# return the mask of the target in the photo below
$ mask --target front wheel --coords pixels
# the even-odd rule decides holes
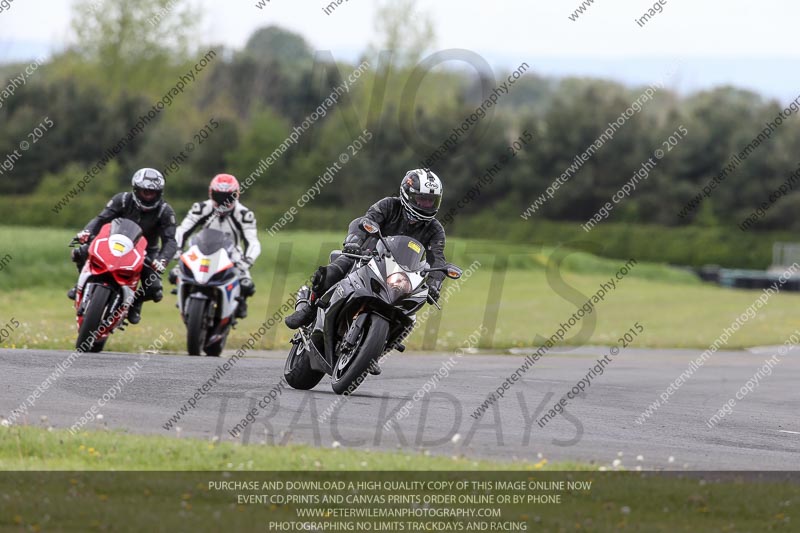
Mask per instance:
[[[205,352],[207,356],[215,357],[219,357],[223,351],[226,339],[222,339],[206,347]]]
[[[188,303],[186,311],[187,343],[187,350],[189,355],[196,356],[200,355],[205,345],[207,336],[207,331],[205,325],[206,307],[209,303],[204,299],[190,297]]]
[[[224,334],[221,339],[205,347],[205,352],[207,356],[216,357],[220,356],[226,344],[228,335],[230,330],[228,329]]]
[[[108,304],[112,294],[111,290],[107,286],[98,285],[92,290],[91,299],[84,313],[83,320],[78,335],[76,343],[76,351],[83,352],[91,352],[96,353],[102,351],[106,339],[98,340],[99,336],[106,333],[106,326],[103,322]]]
[[[369,318],[369,325],[363,329],[354,348],[348,353],[340,353],[334,368],[332,376],[332,389],[337,394],[349,395],[358,388],[365,378],[371,364],[381,356],[385,346],[390,326],[387,320],[373,313]]]
[[[284,376],[288,384],[295,389],[304,390],[310,390],[318,384],[324,375],[324,372],[318,371],[311,368],[308,351],[303,348],[302,342],[298,341],[292,345],[285,364],[284,372]]]

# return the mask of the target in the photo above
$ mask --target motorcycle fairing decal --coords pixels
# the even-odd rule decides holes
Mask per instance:
[[[239,284],[238,280],[235,281],[225,286],[225,290],[227,299],[229,302],[231,301],[234,288]]]
[[[142,256],[129,238],[123,235],[113,235],[107,238],[96,238],[93,242],[91,255],[95,260],[100,262],[107,268],[111,269],[116,268],[120,269],[133,270],[139,262]],[[106,246],[113,257],[121,258],[133,253],[133,259],[128,265],[118,264],[111,264],[104,258],[100,247],[102,243],[107,243]],[[120,243],[127,248],[121,253],[114,248],[115,243]],[[126,241],[131,245],[127,247]]]
[[[90,255],[90,259],[88,262],[89,264],[93,263],[91,262],[92,257],[93,255],[95,259],[102,264],[105,264],[105,261],[100,251],[100,246],[101,242],[106,242],[109,240],[106,238],[96,238],[93,243],[93,250]]]

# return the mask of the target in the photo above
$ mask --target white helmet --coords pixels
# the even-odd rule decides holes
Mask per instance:
[[[443,192],[443,186],[437,175],[428,169],[416,169],[408,171],[401,182],[400,197],[403,207],[408,217],[414,220],[430,220],[434,218],[441,204]]]
[[[132,178],[133,196],[135,202],[141,211],[149,211],[158,208],[163,201],[162,197],[165,184],[165,180],[162,173],[152,168],[142,168],[134,173]]]

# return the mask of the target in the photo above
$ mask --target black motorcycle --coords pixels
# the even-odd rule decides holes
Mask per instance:
[[[442,271],[451,279],[458,279],[462,273],[458,267],[449,264],[442,268],[430,268],[424,259],[425,253],[421,242],[406,236],[383,237],[376,223],[365,219],[361,227],[374,237],[375,250],[367,255],[345,254],[335,250],[331,255],[331,261],[341,255],[356,259],[353,268],[346,277],[321,296],[317,305],[317,318],[313,324],[299,329],[291,340],[292,345],[285,364],[284,375],[288,384],[297,389],[308,390],[316,386],[325,374],[330,374],[333,391],[338,394],[350,394],[363,382],[371,365],[382,355],[400,344],[414,326],[413,315],[428,301],[438,306],[429,296],[427,281],[429,272]],[[304,286],[299,290],[296,307],[309,305],[309,289]]]

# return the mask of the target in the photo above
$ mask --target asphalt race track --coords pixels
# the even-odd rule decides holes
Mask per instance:
[[[263,409],[257,403],[281,380],[284,352],[265,352],[239,360],[177,423],[181,436],[235,440],[228,432],[255,406],[255,421],[236,439],[250,443],[305,443],[326,447],[338,444],[375,450],[426,449],[435,454],[503,459],[523,458],[537,462],[540,454],[549,461],[574,460],[609,466],[618,457],[625,468],[713,470],[790,470],[800,465],[800,353],[796,349],[783,356],[777,366],[712,429],[705,424],[756,372],[777,349],[764,348],[738,352],[718,352],[642,425],[635,420],[700,353],[692,350],[627,350],[616,356],[603,375],[595,378],[583,397],[570,401],[565,412],[541,428],[535,422],[591,368],[606,351],[599,348],[581,348],[571,352],[554,352],[544,357],[478,421],[470,415],[503,380],[520,365],[523,355],[469,355],[455,359],[455,366],[419,402],[413,402],[407,416],[391,427],[383,426],[423,386],[452,354],[392,354],[384,364],[384,374],[368,378],[352,398],[331,409],[336,400],[326,376],[313,392],[284,390]],[[106,426],[147,434],[177,435],[177,430],[162,427],[226,359],[154,354],[100,411],[104,418],[86,424],[89,429]],[[141,358],[140,354],[104,353],[82,355],[35,403],[23,423],[41,425],[42,415],[54,427],[70,427]],[[3,377],[0,386],[0,414],[7,417],[70,353],[66,351],[0,350]]]

